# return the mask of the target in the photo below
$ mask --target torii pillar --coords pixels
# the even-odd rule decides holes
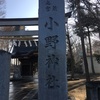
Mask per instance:
[[[67,100],[67,79],[66,75],[67,73],[66,68],[66,38],[65,27],[65,23],[64,0],[39,0],[39,59],[38,57],[39,65],[38,69],[39,71],[39,85],[38,100]]]

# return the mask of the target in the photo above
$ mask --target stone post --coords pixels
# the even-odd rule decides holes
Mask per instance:
[[[0,100],[9,100],[9,87],[10,73],[10,67],[11,57],[10,53],[6,53],[8,52],[2,50],[2,52],[0,49]]]
[[[38,57],[39,65],[38,63],[39,67],[38,69],[39,73],[39,85],[38,100],[67,100],[67,87],[66,66],[66,38],[65,27],[65,23],[64,0],[39,0],[39,59]]]

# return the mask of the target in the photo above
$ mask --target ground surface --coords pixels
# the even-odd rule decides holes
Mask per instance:
[[[76,99],[74,100],[85,100],[86,96],[85,82],[85,80],[83,79],[79,80],[69,81],[68,84],[68,92],[69,96],[73,97],[74,98]]]
[[[35,99],[30,99],[28,98],[33,98],[34,94],[37,92],[38,86],[38,78],[36,74],[33,81],[14,81],[12,82],[11,80],[10,84],[9,99],[10,100],[33,100]],[[86,92],[85,85],[86,81],[84,76],[80,77],[79,76],[79,80],[72,80],[68,81],[68,95],[74,99],[71,100],[85,100],[86,98]],[[91,80],[93,80],[100,81],[100,75],[95,75],[94,77],[93,75]]]
[[[68,81],[68,92],[69,96],[71,96],[75,98],[75,100],[86,100],[86,87],[85,83],[86,85],[86,80],[85,76],[83,76],[78,79],[80,80],[74,80]],[[91,79],[91,81],[100,81],[100,74],[96,75],[90,75]],[[73,98],[73,100],[74,100],[74,99]]]

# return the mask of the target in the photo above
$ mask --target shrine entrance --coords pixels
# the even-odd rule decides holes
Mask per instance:
[[[33,74],[37,71],[38,55],[38,29],[36,29],[38,26],[38,18],[24,18],[20,19],[4,19],[0,20],[1,23],[0,24],[1,29],[0,34],[0,45],[1,43],[0,49],[4,50],[10,53],[11,53],[11,69],[12,77],[15,79],[19,79],[25,76],[33,76]]]

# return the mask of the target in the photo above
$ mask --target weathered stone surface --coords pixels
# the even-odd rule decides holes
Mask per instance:
[[[39,0],[39,68],[38,66],[39,74],[39,96],[38,100],[67,100],[66,77],[66,44],[65,39],[66,41],[65,27],[65,23],[64,6],[64,1],[62,0]]]
[[[8,53],[4,51],[0,50],[0,100],[8,100],[9,96],[9,87],[10,73],[10,65],[11,55]]]

